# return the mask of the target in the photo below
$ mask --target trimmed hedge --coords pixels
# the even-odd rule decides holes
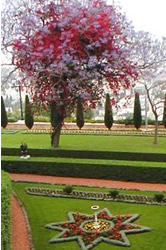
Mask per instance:
[[[141,161],[166,162],[166,154],[158,153],[154,153],[124,152],[96,151],[76,150],[72,150],[52,149],[28,149],[28,154],[29,154],[34,157],[61,157],[68,158],[95,159],[107,159],[120,160]],[[16,156],[20,155],[20,149],[18,148],[2,148],[1,150],[1,154],[4,155],[9,155]]]
[[[11,182],[9,178],[8,174],[3,171],[1,171],[1,215],[1,249],[4,250],[10,250],[11,248],[10,235],[11,237],[11,223],[10,208],[11,190]]]
[[[17,173],[38,174],[42,175],[59,176],[68,177],[91,178],[113,180],[132,181],[139,182],[162,183],[166,183],[166,168],[162,168],[155,167],[151,168],[131,166],[121,166],[114,164],[110,165],[98,164],[86,164],[70,163],[48,162],[37,162],[33,161],[29,162],[27,161],[21,162],[23,161],[18,161],[2,160],[2,169],[8,172]]]

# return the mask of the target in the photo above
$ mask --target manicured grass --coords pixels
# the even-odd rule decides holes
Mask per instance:
[[[30,186],[29,184],[21,183],[16,183],[12,185],[15,192],[16,192],[23,203],[27,211],[32,230],[34,244],[36,250],[79,250],[80,248],[76,242],[64,243],[60,243],[49,245],[48,240],[55,236],[58,232],[46,229],[44,226],[49,223],[67,220],[67,214],[69,211],[85,213],[91,214],[91,209],[89,208],[97,202],[89,200],[66,199],[60,198],[55,198],[41,197],[28,195],[24,192],[24,188]],[[163,250],[165,249],[166,241],[165,234],[166,236],[166,225],[164,222],[166,208],[161,206],[141,205],[111,202],[99,201],[97,203],[100,207],[100,209],[107,207],[113,215],[120,214],[138,213],[142,216],[134,223],[152,228],[152,232],[130,235],[127,236],[129,239],[132,245],[130,248],[132,250],[154,250],[158,249]],[[122,249],[122,247],[110,245],[105,243],[101,243],[93,249],[100,250],[106,250],[111,249],[118,250]]]
[[[143,152],[162,153],[166,153],[166,137],[159,138],[159,144],[154,146],[153,141],[153,137],[125,136],[113,136],[91,135],[61,135],[60,142],[60,149],[65,149],[88,150],[112,151],[135,152]],[[33,134],[27,135],[29,134],[21,134],[20,132],[16,134],[2,134],[1,139],[2,143],[2,147],[10,147],[15,148],[15,147],[19,148],[21,143],[22,142],[26,142],[29,148],[44,148],[51,149],[50,144],[50,135],[43,134],[37,135]]]
[[[81,164],[93,164],[110,165],[130,166],[146,167],[166,167],[166,163],[162,162],[155,162],[137,161],[131,161],[117,160],[113,160],[87,159],[68,158],[52,157],[32,157],[27,160],[29,162],[41,162],[42,165],[42,162],[47,162],[66,163],[77,163],[78,165]],[[23,161],[21,162],[27,161],[23,159],[22,159],[18,156],[2,156],[1,159],[7,161]]]

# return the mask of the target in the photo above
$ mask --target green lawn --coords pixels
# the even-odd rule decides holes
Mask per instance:
[[[51,157],[32,157],[26,161],[30,162],[34,162],[32,161],[39,162],[47,162],[66,163],[88,164],[92,164],[111,165],[118,165],[129,166],[134,167],[132,166],[145,167],[162,167],[166,168],[166,163],[164,162],[155,162],[137,161],[133,161],[117,160],[113,160],[95,159],[85,159],[69,158]],[[25,160],[20,158],[19,156],[2,156],[1,159],[3,160],[10,161],[20,161],[24,162]]]
[[[153,145],[153,137],[123,136],[111,136],[89,135],[61,135],[60,142],[60,149],[65,149],[88,150],[112,151],[135,152],[143,152],[162,153],[166,153],[166,137],[159,138],[159,145]],[[21,134],[21,132],[15,134],[1,134],[1,141],[2,147],[20,147],[21,142],[26,142],[29,148],[44,148],[51,149],[50,144],[50,135],[43,134],[39,135],[31,134],[30,135],[26,134]]]
[[[56,231],[49,230],[44,227],[47,223],[57,222],[60,221],[67,220],[67,213],[70,211],[85,213],[91,213],[90,207],[96,203],[96,202],[89,200],[66,199],[60,198],[55,198],[41,197],[28,195],[24,192],[24,188],[31,186],[36,186],[36,184],[19,183],[14,183],[13,186],[14,191],[16,192],[23,203],[27,211],[32,230],[34,244],[36,250],[79,250],[80,248],[76,242],[64,243],[59,243],[50,245],[47,241],[56,235]],[[166,229],[165,216],[166,208],[165,206],[145,205],[140,205],[115,202],[98,201],[97,203],[101,209],[107,207],[113,215],[120,214],[137,213],[142,216],[134,223],[152,228],[152,232],[130,235],[128,237],[132,245],[130,248],[132,250],[157,250],[155,249],[165,250],[166,240]],[[101,243],[93,249],[100,250],[106,250],[110,249],[119,250],[123,248],[118,246],[110,245],[105,243]]]

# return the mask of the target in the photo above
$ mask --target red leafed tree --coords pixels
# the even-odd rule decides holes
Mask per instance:
[[[93,109],[98,101],[99,102],[104,95],[104,91],[108,87],[112,89],[112,93],[116,95],[120,89],[131,87],[133,80],[137,78],[137,71],[135,65],[132,61],[130,45],[132,42],[132,28],[126,20],[125,16],[121,14],[117,7],[109,5],[104,0],[64,1],[57,1],[57,2],[38,0],[34,7],[24,8],[15,16],[19,29],[16,35],[16,39],[11,44],[13,51],[12,63],[23,73],[22,81],[27,84],[34,102],[46,106],[51,105],[56,109],[54,118],[56,122],[51,122],[54,123],[51,143],[54,148],[58,146],[61,127],[66,114],[72,112],[79,95],[85,105]]]

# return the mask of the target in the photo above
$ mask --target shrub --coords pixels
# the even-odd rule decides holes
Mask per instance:
[[[6,111],[4,101],[2,95],[1,98],[1,127],[5,128],[7,126],[8,122],[7,114]]]
[[[84,121],[83,106],[82,101],[80,97],[79,96],[77,100],[76,113],[76,122],[79,129],[81,129],[84,125]]]
[[[134,112],[133,119],[135,128],[138,130],[141,126],[142,121],[141,108],[139,96],[139,93],[136,92],[135,95],[134,108]]]
[[[106,94],[105,110],[104,121],[106,127],[110,130],[113,124],[113,117],[112,110],[112,106],[110,102],[110,98],[109,94]]]
[[[25,98],[25,124],[30,130],[33,126],[34,122],[33,114],[32,113],[32,109],[31,105],[29,101],[28,95],[26,95]]]
[[[6,159],[8,160],[2,160],[2,169],[8,172],[15,173],[21,173],[34,174],[56,176],[70,177],[83,178],[90,178],[112,180],[132,181],[139,182],[162,183],[166,183],[166,168],[162,167],[139,167],[132,165],[127,166],[120,165],[112,164],[108,165],[102,164],[92,164],[68,162],[69,163],[61,162],[53,162],[45,161],[47,162],[41,161],[43,162],[32,160],[28,161],[24,160],[24,165],[21,159],[16,160],[12,160]]]
[[[65,192],[63,193],[69,194],[73,191],[73,187],[69,185],[67,186],[65,186],[63,190]]]
[[[10,208],[11,190],[11,182],[9,178],[8,174],[3,171],[1,171],[1,215],[1,249],[4,250],[11,250],[10,243],[11,227]]]
[[[31,155],[35,157],[42,157],[43,155],[46,157],[59,157],[70,158],[74,158],[89,159],[87,158],[94,159],[110,159],[121,160],[140,161],[147,161],[162,162],[166,162],[166,154],[162,153],[149,153],[129,152],[124,152],[98,151],[78,150],[52,149],[53,150],[45,149],[33,149],[31,148],[28,150],[30,154]],[[20,152],[19,148],[2,148],[1,150],[1,154],[4,155],[9,155],[18,156]]]
[[[133,125],[133,118],[128,118],[124,119],[124,124],[127,125]]]
[[[8,116],[8,122],[17,122],[19,120],[14,116]]]
[[[34,121],[37,122],[50,122],[50,117],[39,115],[38,116],[34,116]]]
[[[114,200],[119,194],[119,191],[117,190],[111,190],[110,189],[109,194]]]
[[[155,194],[154,199],[158,202],[162,202],[164,198],[164,195],[162,194]]]

